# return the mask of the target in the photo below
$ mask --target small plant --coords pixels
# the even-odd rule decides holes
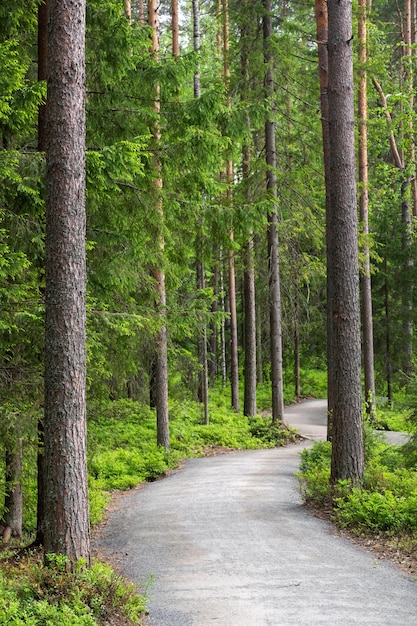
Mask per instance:
[[[135,586],[116,574],[109,566],[95,560],[90,568],[85,567],[85,563],[79,562],[75,572],[69,572],[67,557],[60,555],[48,555],[43,563],[41,554],[32,554],[11,565],[5,570],[0,570],[0,624],[11,626],[98,626],[106,624],[118,624],[126,626],[140,625],[146,609],[147,600],[145,595],[139,595]]]

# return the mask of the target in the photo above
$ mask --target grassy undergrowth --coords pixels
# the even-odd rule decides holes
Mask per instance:
[[[407,545],[409,550],[417,550],[417,466],[413,442],[404,446],[390,446],[366,429],[366,467],[363,483],[360,487],[351,485],[348,481],[340,481],[334,486],[329,485],[331,450],[331,444],[327,442],[320,442],[302,452],[299,479],[305,501],[323,510],[331,510],[332,519],[342,528],[346,528],[358,535],[384,535],[388,540],[395,537],[396,545]]]
[[[137,588],[114,573],[110,566],[96,561],[87,569],[81,562],[77,571],[73,573],[68,572],[65,556],[51,555],[46,566],[40,553],[31,553],[22,558],[10,558],[2,563],[0,571],[0,624],[10,626],[100,626],[104,625],[121,626],[140,625],[146,606],[146,596],[138,594]]]
[[[249,449],[278,446],[295,439],[295,431],[271,426],[270,417],[260,416],[247,418],[230,409],[230,396],[220,389],[210,391],[210,425],[203,425],[201,408],[197,403],[184,399],[170,402],[170,430],[171,448],[169,453],[156,445],[156,413],[140,403],[129,400],[90,402],[88,408],[88,466],[91,522],[95,525],[101,520],[106,506],[115,490],[126,490],[140,483],[158,478],[179,465],[182,459],[214,453],[221,449]],[[65,561],[60,557],[52,557],[46,566],[40,553],[20,553],[20,545],[2,550],[0,562],[0,624],[11,626],[127,626],[140,625],[146,606],[146,595],[140,595],[135,587],[119,576],[108,565],[95,561],[91,568],[80,567],[75,573],[68,573]],[[36,466],[35,447],[25,465],[25,543],[29,544],[34,528],[36,501],[36,478],[33,471]]]
[[[279,427],[272,427],[269,418],[260,416],[248,418],[230,409],[230,401],[220,389],[211,393],[209,426],[202,424],[201,407],[195,402],[184,400],[170,403],[170,438],[171,444],[169,452],[156,445],[155,413],[141,404],[128,400],[122,400],[98,404],[90,408],[88,425],[89,441],[89,457],[88,461],[91,517],[93,523],[100,521],[105,506],[112,491],[129,489],[142,482],[152,480],[165,474],[178,465],[182,459],[204,455],[220,448],[229,449],[252,449],[282,445],[295,438],[295,431]]]

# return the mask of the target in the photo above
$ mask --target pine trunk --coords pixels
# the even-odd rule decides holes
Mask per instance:
[[[44,426],[43,419],[39,419],[38,424],[38,440],[37,463],[37,523],[35,545],[43,545],[44,541],[44,518],[45,514],[44,499]],[[47,55],[48,11],[47,0],[46,0],[38,6],[38,81],[47,81]],[[38,118],[38,152],[45,152],[46,148],[46,104],[39,105]]]
[[[360,0],[358,18],[358,39],[359,43],[358,58],[361,67],[359,77],[358,102],[359,133],[358,152],[359,186],[360,184],[359,207],[360,221],[365,243],[362,247],[363,269],[361,280],[362,308],[362,325],[364,376],[366,410],[368,415],[375,418],[376,409],[374,363],[373,332],[372,299],[370,253],[368,242],[369,234],[368,205],[368,150],[367,127],[368,120],[367,105],[367,73],[365,67],[367,59],[367,0]]]
[[[331,215],[330,198],[330,148],[329,125],[328,80],[328,21],[327,0],[316,0],[315,7],[318,50],[320,94],[321,119],[323,151],[323,158],[325,181],[326,232],[327,249],[326,254],[328,259],[331,252],[329,248]],[[335,391],[333,387],[334,378],[332,352],[333,333],[332,312],[332,287],[333,281],[329,273],[331,269],[328,263],[326,288],[327,306],[326,312],[327,316],[327,344],[326,348],[327,354],[327,413],[328,417],[327,432],[327,438],[330,442],[332,436],[332,419]]]
[[[48,0],[48,78],[46,170],[46,234],[45,349],[45,554],[54,553],[66,555],[72,568],[81,557],[90,563],[89,513],[86,453],[86,301],[85,209],[85,0]]]
[[[333,484],[340,479],[350,479],[356,483],[363,477],[364,463],[361,388],[361,363],[358,240],[355,149],[354,140],[354,89],[352,55],[352,9],[350,0],[328,0],[328,32],[329,75],[328,84],[330,155],[330,240],[328,244],[329,255],[328,259],[329,277],[332,281],[332,306],[333,348],[331,357],[333,362],[334,390],[331,477]]]
[[[266,163],[268,167],[266,174],[266,186],[273,199],[274,205],[268,216],[268,254],[269,288],[270,332],[272,405],[272,422],[283,421],[284,413],[283,386],[282,340],[281,298],[280,283],[279,252],[276,165],[275,125],[271,118],[267,118],[265,122]],[[264,52],[264,57],[266,68],[265,83],[267,99],[272,98],[274,91],[274,78],[272,66],[271,38],[272,34],[272,23],[271,0],[264,0],[263,32]]]
[[[154,366],[153,372],[154,378],[151,383],[153,390],[157,424],[157,444],[168,450],[170,446],[168,400],[168,361],[166,315],[166,300],[165,273],[162,267],[154,267],[152,273],[155,283],[155,311],[160,324],[155,343]],[[162,197],[162,188],[163,184],[160,164],[157,154],[157,147],[161,139],[160,124],[156,122],[153,131],[155,154],[153,162],[156,176],[153,182],[154,202],[154,207],[158,217],[158,231],[156,235],[156,240],[162,260],[164,254],[165,243],[163,233],[164,215]],[[157,58],[159,54],[159,16],[158,11],[159,3],[155,0],[148,0],[148,23],[151,28],[152,40],[151,50]],[[152,106],[158,118],[160,114],[160,89],[158,84],[156,88],[156,96]]]
[[[23,506],[22,479],[23,461],[23,454],[22,439],[18,438],[16,444],[6,449],[5,458],[5,468],[6,490],[4,504],[5,512],[3,522],[5,529],[4,537],[9,534],[21,540],[22,536]]]

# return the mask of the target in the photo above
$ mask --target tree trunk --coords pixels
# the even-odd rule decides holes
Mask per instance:
[[[154,379],[151,384],[154,390],[154,399],[156,407],[157,433],[157,444],[168,450],[170,446],[169,429],[168,396],[168,367],[167,344],[165,272],[162,267],[154,267],[152,272],[155,283],[155,311],[160,323],[160,328],[157,334],[155,345],[154,366]],[[157,147],[161,139],[160,125],[156,121],[153,131],[154,146],[155,150],[153,163],[156,175],[153,182],[154,202],[154,207],[158,217],[158,231],[156,235],[156,240],[162,260],[164,254],[165,243],[163,232],[164,216],[162,198],[162,182],[161,166],[157,153]],[[158,11],[159,3],[155,0],[148,0],[148,23],[152,30],[152,39],[151,50],[157,58],[159,54],[159,16]],[[160,89],[158,84],[156,88],[156,96],[152,106],[158,118],[160,114]]]
[[[229,235],[231,244],[228,250],[228,270],[229,292],[230,326],[230,353],[231,401],[232,406],[238,413],[239,409],[239,374],[238,351],[238,335],[237,320],[236,297],[235,260],[233,247],[234,239],[233,223],[229,230]],[[228,0],[223,0],[222,4],[223,20],[223,75],[226,91],[227,109],[231,111],[230,80],[230,62],[229,58],[230,54],[229,33],[229,13]],[[228,157],[226,163],[225,177],[227,185],[227,204],[230,208],[233,203],[233,180],[234,176],[232,159]]]
[[[328,248],[331,237],[330,228],[330,153],[329,120],[328,85],[328,21],[327,0],[316,0],[315,7],[318,48],[321,116],[324,170],[325,180],[325,193],[327,258],[330,253]],[[333,281],[328,272],[332,270],[328,266],[327,271],[326,295],[327,299],[327,347],[327,413],[328,417],[327,430],[327,439],[331,442],[332,434],[332,420],[335,391],[333,387],[334,380],[332,352],[333,333],[332,314],[332,287]]]
[[[255,416],[257,411],[256,401],[257,381],[256,359],[257,355],[256,332],[256,312],[255,279],[254,235],[250,229],[245,251],[244,276],[244,392],[244,416]],[[241,35],[242,44],[241,51],[241,68],[243,84],[242,93],[242,99],[248,101],[249,69],[249,59],[250,37],[249,20],[245,20]],[[250,203],[252,199],[249,182],[251,163],[251,150],[247,139],[242,148],[242,179],[246,183],[245,190],[246,201]],[[246,121],[247,131],[249,136],[251,125],[249,115],[246,115]],[[250,5],[246,2],[246,11]]]
[[[5,513],[2,521],[5,527],[3,535],[4,539],[9,535],[21,539],[22,535],[23,505],[22,481],[23,455],[22,439],[19,437],[15,445],[6,448],[5,461],[6,494],[4,503]]]
[[[250,237],[246,247],[244,279],[244,304],[245,308],[244,315],[245,351],[244,393],[244,415],[249,416],[255,416],[257,411],[256,394],[257,375],[256,364],[256,320],[255,287],[254,252],[254,246],[253,237]]]
[[[85,185],[85,0],[48,0],[48,77],[46,169],[46,228],[45,355],[45,553],[66,554],[73,569],[80,558],[90,562],[89,516],[86,453],[86,330]]]
[[[172,34],[172,56],[175,57],[179,56],[180,52],[179,39],[179,11],[178,0],[171,0],[171,12]]]
[[[268,167],[266,174],[266,186],[273,199],[274,205],[268,216],[268,254],[269,288],[270,330],[271,368],[272,404],[272,422],[283,421],[284,413],[283,386],[282,355],[282,332],[279,251],[277,198],[275,125],[271,118],[266,118],[265,126],[266,163]],[[264,58],[266,69],[265,82],[266,96],[269,100],[274,94],[274,78],[272,64],[271,40],[272,32],[271,0],[264,0],[263,30]]]
[[[405,174],[405,179],[402,185],[402,214],[404,259],[403,276],[403,364],[402,364],[404,383],[408,384],[413,374],[413,272],[414,262],[413,239],[413,208],[414,204],[412,180],[415,176],[415,165],[414,160],[415,154],[413,124],[414,103],[412,32],[412,19],[411,0],[404,0],[404,55],[403,60],[404,86],[408,94],[408,120],[405,130],[407,142],[407,156],[404,160],[404,165],[407,161],[412,172]]]
[[[199,372],[198,393],[199,402],[203,404],[204,418],[204,424],[209,425],[208,388],[208,365],[207,342],[207,330],[206,323],[204,320],[198,339],[198,357],[200,368]],[[197,263],[197,289],[201,291],[205,289],[204,245],[203,222],[202,217],[199,223],[199,233],[197,237],[196,249]],[[193,34],[194,50],[199,56],[200,50],[200,25],[199,4],[198,0],[192,0],[193,20]],[[198,67],[194,75],[194,97],[199,98],[201,94],[200,75]]]
[[[356,483],[362,479],[364,468],[364,460],[361,391],[361,361],[358,246],[355,149],[354,142],[354,88],[352,58],[352,17],[350,0],[328,0],[328,49],[329,67],[328,90],[330,149],[330,240],[328,244],[328,261],[329,275],[332,281],[332,293],[333,361],[334,391],[331,480],[334,484],[340,479],[350,479]]]
[[[358,104],[359,131],[358,154],[359,183],[360,187],[359,204],[359,213],[361,226],[364,237],[364,245],[362,246],[363,270],[361,277],[362,309],[362,324],[365,402],[367,414],[372,418],[376,418],[375,380],[374,371],[373,325],[372,306],[371,270],[369,243],[368,202],[368,154],[367,125],[368,121],[367,104],[367,73],[365,67],[367,60],[367,0],[360,0],[358,18],[358,39],[359,43],[358,58],[361,69],[359,75]]]
[[[38,420],[38,439],[37,462],[37,523],[35,545],[43,545],[44,541],[44,519],[45,515],[44,498],[44,426],[43,419]],[[48,11],[47,0],[46,0],[38,6],[38,81],[47,81],[47,53]],[[38,117],[38,152],[45,152],[46,148],[46,103],[39,106]]]

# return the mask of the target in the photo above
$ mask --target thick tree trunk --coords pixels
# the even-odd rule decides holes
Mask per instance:
[[[358,101],[359,134],[358,151],[358,161],[360,193],[359,198],[359,211],[360,221],[365,243],[362,247],[363,269],[361,280],[362,310],[363,360],[366,410],[368,415],[375,418],[376,404],[375,389],[373,331],[371,272],[370,253],[368,241],[369,235],[368,210],[368,150],[367,127],[368,120],[367,105],[367,73],[365,67],[367,59],[367,0],[359,0],[358,27],[358,39],[359,43],[358,58],[361,67],[359,78]]]
[[[361,388],[361,361],[357,214],[355,149],[354,144],[354,90],[352,56],[352,17],[350,0],[328,0],[328,31],[329,76],[328,83],[330,149],[330,233],[328,265],[332,286],[332,302],[333,348],[331,357],[333,361],[334,391],[331,480],[350,479],[355,482],[360,481],[363,475],[364,463]]]
[[[5,513],[2,521],[5,528],[3,535],[4,541],[8,535],[21,539],[22,535],[23,507],[22,479],[23,461],[23,452],[22,439],[19,437],[15,445],[7,448],[5,455],[5,467],[6,489],[5,502],[4,500]]]
[[[46,213],[45,367],[45,553],[65,554],[73,568],[80,557],[90,562],[89,511],[87,481],[86,446],[86,303],[85,209],[85,0],[48,0],[48,64]]]
[[[279,250],[277,199],[275,124],[269,117],[265,122],[266,163],[268,167],[266,174],[266,186],[274,201],[274,206],[268,216],[268,259],[269,283],[270,333],[271,367],[272,407],[272,422],[282,421],[284,416],[283,383],[282,350],[282,333]],[[265,84],[266,97],[271,98],[274,92],[274,78],[272,66],[271,40],[272,32],[271,0],[264,0],[263,30],[264,58],[266,67]]]
[[[168,361],[166,315],[166,300],[165,273],[163,267],[154,267],[152,273],[155,283],[155,311],[160,324],[155,343],[154,366],[153,372],[154,378],[151,382],[151,389],[153,385],[154,401],[156,408],[157,432],[157,444],[168,450],[170,446],[168,400]],[[162,260],[164,254],[165,243],[163,233],[164,215],[162,197],[162,188],[163,184],[161,172],[161,166],[157,154],[157,147],[161,139],[160,127],[157,121],[153,129],[153,135],[155,151],[154,161],[155,178],[153,182],[154,202],[155,210],[158,216],[158,231],[156,235],[156,240]],[[159,3],[155,0],[148,0],[148,23],[151,28],[152,39],[151,50],[157,58],[159,53],[159,16],[158,11]],[[158,84],[156,91],[156,95],[153,105],[156,115],[160,116],[160,89]]]

